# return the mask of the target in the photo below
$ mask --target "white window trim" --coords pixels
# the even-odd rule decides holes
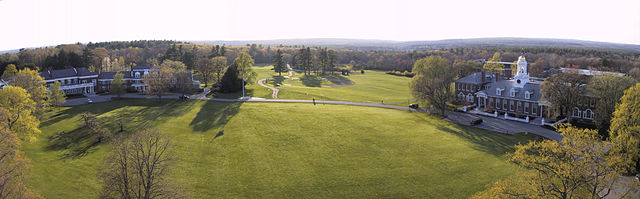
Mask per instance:
[[[582,114],[583,118],[588,119],[593,119],[593,114],[594,114],[592,110],[590,109],[588,109],[582,112],[584,113]],[[589,112],[589,114],[586,113]]]
[[[573,111],[572,112],[572,117],[577,118],[581,118],[581,110],[576,107],[575,107]]]

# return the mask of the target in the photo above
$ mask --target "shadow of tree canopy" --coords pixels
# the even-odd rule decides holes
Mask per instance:
[[[325,77],[325,78],[333,84],[336,85],[349,85],[354,84],[352,81],[344,76],[337,74],[332,74],[334,75],[329,75]]]
[[[65,152],[61,154],[61,159],[82,157],[92,152],[92,148],[103,143],[108,143],[109,139],[115,137],[119,134],[133,132],[157,125],[171,118],[181,116],[191,109],[195,102],[191,101],[168,100],[151,100],[127,99],[121,100],[73,107],[53,116],[53,118],[44,122],[50,124],[73,117],[84,112],[89,112],[97,115],[102,125],[109,133],[108,137],[100,142],[97,135],[92,135],[91,132],[80,124],[78,128],[68,132],[59,132],[49,137],[47,148],[49,150],[64,150]],[[123,132],[120,132],[120,127],[121,123],[123,128]],[[142,106],[145,108],[133,108],[136,106]],[[83,123],[78,120],[77,123]]]
[[[280,84],[281,86],[283,83],[285,78],[282,76],[272,76],[272,78],[268,79],[268,83],[272,85]]]
[[[515,151],[515,145],[520,144],[524,144],[538,138],[534,135],[522,135],[518,134],[512,135],[503,134],[499,133],[467,126],[454,124],[450,125],[438,125],[437,128],[443,131],[460,137],[474,144],[473,148],[477,150],[485,152],[498,156],[502,156],[509,152]],[[528,141],[527,138],[531,138]]]
[[[302,84],[308,87],[321,87],[322,82],[322,78],[318,77],[319,76],[310,75],[306,75],[300,78]]]
[[[190,124],[193,128],[194,132],[205,132],[215,128],[219,130],[223,130],[224,126],[239,112],[240,107],[244,102],[235,102],[231,103],[227,102],[221,102],[207,101],[202,107]]]

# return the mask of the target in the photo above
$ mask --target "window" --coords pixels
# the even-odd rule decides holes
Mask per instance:
[[[489,107],[491,105],[493,105],[493,101],[494,99],[493,98],[489,98],[489,104],[488,102]]]
[[[135,73],[135,78],[140,78],[140,73],[138,72]]]
[[[510,101],[510,110],[513,111],[514,111],[515,106],[514,105],[514,101]]]
[[[501,106],[500,106],[498,102],[499,100],[500,99],[496,99],[495,102],[495,107],[496,109],[500,109]]]
[[[487,85],[485,85],[485,90],[488,90],[489,88],[489,86]]]
[[[537,113],[537,105],[535,104],[533,104],[532,108],[532,112],[530,113],[535,114]]]
[[[593,112],[589,109],[588,109],[584,111],[583,114],[583,118],[588,119],[593,119]]]
[[[597,101],[595,99],[591,99],[590,101],[590,105],[591,107],[595,107],[595,103]]]
[[[525,113],[529,113],[529,108],[530,104],[527,102],[525,102],[524,105],[524,111]]]
[[[507,110],[507,103],[504,99],[502,100],[503,110]]]
[[[581,116],[581,112],[577,107],[575,108],[574,109],[574,110],[572,114],[572,116],[576,118],[580,118]]]
[[[515,89],[513,87],[510,91],[510,95],[511,97],[515,97],[516,93]]]
[[[461,101],[464,100],[465,96],[461,91],[458,95],[458,99]]]
[[[474,100],[473,96],[470,92],[467,96],[467,101],[469,102],[473,102]]]
[[[517,102],[517,111],[520,112],[522,111],[522,102]]]
[[[502,89],[498,88],[496,88],[496,95],[502,95]]]
[[[525,99],[530,99],[531,95],[532,94],[528,91],[526,91],[525,94]]]

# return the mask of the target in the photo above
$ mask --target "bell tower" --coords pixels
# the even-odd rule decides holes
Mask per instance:
[[[524,56],[520,56],[518,59],[517,66],[517,72],[515,76],[514,77],[514,86],[517,87],[521,88],[524,87],[525,84],[529,82],[530,78],[530,77],[527,70],[527,62]]]

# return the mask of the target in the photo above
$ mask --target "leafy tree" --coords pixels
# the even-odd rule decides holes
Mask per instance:
[[[288,72],[288,69],[285,62],[281,51],[278,49],[275,56],[273,57],[274,67],[275,72],[279,72],[279,76],[282,76],[281,72]]]
[[[101,198],[133,198],[137,199],[160,198],[184,198],[171,182],[169,178],[168,173],[172,159],[170,152],[171,147],[169,138],[163,135],[157,130],[153,129],[135,133],[129,140],[124,137],[116,140],[113,144],[114,148],[113,153],[106,160],[105,170],[99,175],[103,182],[103,186],[101,194]]]
[[[529,63],[528,70],[529,74],[534,77],[543,77],[544,70],[545,64],[546,63],[544,59],[545,58],[539,57],[534,63],[530,64]]]
[[[50,85],[48,93],[48,100],[50,104],[56,106],[60,106],[66,102],[66,97],[64,91],[59,87],[61,87],[61,83],[59,81],[55,81],[54,83]]]
[[[248,84],[252,84],[254,81],[257,75],[252,69],[254,62],[253,58],[247,53],[245,52],[240,52],[236,58],[233,62],[233,64],[237,67],[238,73],[238,77],[244,77],[245,81]]]
[[[111,84],[110,90],[110,94],[115,95],[119,98],[126,93],[126,86],[125,88],[123,77],[125,76],[121,73],[119,72],[114,75],[114,78]]]
[[[478,72],[483,68],[483,64],[478,62],[467,60],[464,61],[460,60],[455,60],[453,64],[453,68],[458,72],[457,77],[461,78],[462,77]]]
[[[591,78],[588,86],[588,90],[590,94],[597,98],[596,107],[597,107],[594,111],[594,123],[601,129],[608,129],[611,121],[612,115],[615,110],[615,106],[619,103],[620,99],[624,94],[624,91],[635,84],[635,82],[632,78],[627,76],[625,77],[611,76],[603,75],[601,76],[595,76]]]
[[[196,71],[201,75],[206,87],[207,87],[209,81],[212,77],[210,76],[214,75],[214,71],[213,62],[212,58],[201,57],[198,61],[196,66]]]
[[[638,83],[625,91],[620,101],[621,102],[617,105],[611,121],[610,133],[610,137],[614,140],[621,143],[623,147],[619,150],[628,155],[628,159],[633,159],[635,166],[635,172],[640,172],[640,83]]]
[[[183,95],[191,92],[193,88],[193,84],[192,73],[185,71],[187,70],[182,70],[180,71],[175,71],[173,74],[173,78],[175,81],[175,89],[179,92],[183,94]]]
[[[558,110],[552,113],[558,116],[566,116],[569,122],[572,122],[571,114],[574,108],[577,107],[578,101],[582,99],[585,94],[585,88],[588,81],[586,76],[575,73],[560,73],[545,79],[545,80],[541,86],[541,92],[545,100],[549,101],[552,104],[549,110]]]
[[[629,76],[633,77],[636,81],[636,82],[640,82],[640,68],[638,67],[632,69],[628,72]]]
[[[10,130],[25,139],[30,140],[35,138],[35,134],[39,134],[41,132],[38,128],[40,121],[33,115],[36,104],[31,98],[24,88],[13,86],[8,86],[0,90],[0,107],[5,109],[7,111],[3,121],[4,125]]]
[[[502,74],[502,70],[504,66],[501,64],[495,62],[501,62],[502,60],[501,56],[499,52],[495,52],[493,56],[488,61],[490,62],[485,63],[483,66],[483,70],[490,73]]]
[[[221,75],[225,70],[225,69],[227,66],[227,58],[223,56],[213,57],[212,62],[213,72],[215,73],[217,78],[216,79],[217,82],[221,81]]]
[[[445,116],[445,112],[448,106],[447,103],[455,96],[452,87],[455,75],[448,59],[437,56],[430,56],[426,58],[418,60],[414,65],[412,71],[416,74],[410,83],[413,95],[417,100],[426,102],[440,111],[441,116]]]
[[[175,61],[167,59],[163,61],[161,65],[164,69],[165,68],[171,69],[175,71],[180,71],[187,70],[187,66],[183,63],[179,61]]]
[[[11,118],[9,111],[7,109],[0,107],[0,198],[41,198],[26,187],[27,176],[30,168],[29,160],[24,157],[23,153],[19,151],[20,145],[20,141],[15,133],[10,130],[8,126],[9,118]]]
[[[21,87],[25,89],[31,98],[36,104],[36,109],[34,109],[35,115],[42,115],[43,112],[47,105],[45,100],[47,95],[47,91],[45,85],[45,80],[40,76],[36,70],[32,70],[28,68],[26,68],[19,71],[14,78],[13,85]]]
[[[157,96],[160,100],[162,96],[167,93],[171,87],[173,76],[173,72],[174,70],[166,65],[162,65],[160,66],[154,67],[150,70],[148,74],[144,76],[144,81],[148,86],[146,90],[148,94]]]
[[[495,183],[487,190],[476,194],[473,198],[601,198],[605,198],[610,195],[612,189],[623,189],[624,185],[623,180],[620,176],[631,159],[625,159],[624,155],[613,150],[607,150],[607,148],[618,146],[618,142],[602,141],[596,130],[582,129],[569,126],[561,126],[557,129],[565,137],[559,142],[552,140],[536,141],[521,145],[517,145],[514,153],[508,155],[508,161],[526,169],[523,173],[510,179],[502,180]],[[637,182],[627,186],[628,193],[637,189]],[[624,194],[617,197],[625,197]]]
[[[5,69],[1,77],[3,79],[11,79],[15,76],[18,71],[17,72],[16,65],[14,64],[9,64]]]

